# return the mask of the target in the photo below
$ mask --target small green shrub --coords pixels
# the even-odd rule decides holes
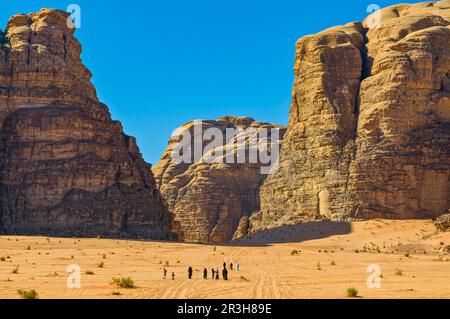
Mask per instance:
[[[121,278],[114,278],[112,279],[112,283],[121,288],[127,289],[131,289],[136,288],[134,281],[129,277],[125,277]]]
[[[357,298],[358,296],[358,290],[355,288],[348,288],[347,291],[347,297],[352,298]]]
[[[24,290],[18,290],[17,292],[21,297],[23,299],[39,299],[38,293],[34,290],[28,290],[30,291]]]

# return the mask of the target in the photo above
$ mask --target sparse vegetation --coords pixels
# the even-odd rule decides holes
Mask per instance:
[[[3,262],[7,261],[6,260],[6,258],[4,257],[0,257],[0,261]]]
[[[87,275],[94,275],[94,272],[90,270],[88,270],[84,273]]]
[[[240,276],[240,280],[242,281],[249,282],[251,281],[247,278],[243,276]]]
[[[12,271],[12,274],[18,274],[19,272],[19,266],[18,265],[14,267]]]
[[[136,288],[134,281],[129,277],[123,277],[121,278],[113,278],[112,280],[112,284],[114,284],[121,288],[127,289],[131,289]]]
[[[119,292],[112,292],[112,295],[115,296],[120,296],[123,295]]]
[[[318,270],[322,270],[321,267],[321,265],[319,261],[316,266],[317,271]]]
[[[298,255],[299,253],[299,251],[297,250],[292,250],[291,252],[291,256]]]
[[[99,268],[104,268],[104,262],[100,262],[97,266]]]
[[[358,296],[358,290],[355,288],[348,288],[347,291],[347,297],[352,298],[357,298]]]
[[[23,300],[24,299],[39,299],[38,293],[34,290],[18,290],[17,292]]]
[[[399,276],[403,276],[403,274],[402,270],[398,269],[396,269],[395,274],[395,275]]]
[[[335,261],[331,261],[330,265],[333,266],[337,265],[336,264]]]

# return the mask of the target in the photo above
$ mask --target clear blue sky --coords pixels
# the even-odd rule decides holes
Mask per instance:
[[[129,0],[125,1],[83,0],[2,0],[0,6],[0,25],[3,30],[9,17],[14,14],[34,12],[43,7],[65,9],[72,3],[80,5],[82,24],[76,35],[83,45],[83,61],[94,75],[93,80],[101,100],[108,105],[114,118],[121,121],[127,134],[137,136],[139,146],[147,161],[154,164],[158,161],[172,131],[182,124],[194,119],[215,119],[224,115],[251,116],[259,120],[287,125],[293,77],[294,44],[298,38],[335,25],[361,20],[367,15],[366,9],[369,4],[376,3],[382,8],[400,1],[362,0],[321,1],[301,0]]]

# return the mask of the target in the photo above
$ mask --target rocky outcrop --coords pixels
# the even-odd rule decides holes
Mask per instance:
[[[68,14],[57,10],[43,9],[36,14],[13,16],[8,23],[5,33],[0,34],[0,129],[2,138],[0,145],[0,225],[5,233],[46,234],[92,236],[119,236],[157,238],[172,238],[169,230],[170,216],[165,209],[155,184],[150,165],[144,162],[137,146],[135,139],[124,134],[120,123],[112,120],[107,107],[98,101],[95,89],[90,80],[92,76],[80,59],[81,45],[73,36],[74,30],[67,26]]]
[[[312,36],[307,36],[298,41],[295,63],[295,78],[289,127],[282,147],[279,171],[267,178],[261,189],[261,210],[250,219],[250,232],[314,219],[379,218],[403,219],[408,218],[433,218],[445,213],[450,205],[450,0],[409,5],[404,4],[386,8],[368,18],[364,23],[352,23],[345,26],[332,28]]]
[[[436,220],[434,223],[435,226],[438,230],[443,232],[450,231],[450,212],[449,214],[443,215],[436,219]]]
[[[274,132],[278,132],[280,139],[284,134],[284,128],[279,126],[255,121],[251,118],[225,117],[218,120],[198,121],[190,122],[176,130],[170,142],[159,163],[154,166],[153,170],[158,186],[170,212],[174,215],[173,231],[178,234],[179,239],[190,242],[222,242],[241,236],[239,232],[249,215],[259,209],[259,186],[266,176],[262,170],[264,163],[259,156],[256,161],[249,160],[250,149],[261,151],[273,142],[278,143],[278,138]],[[190,146],[195,145],[197,139],[201,146],[199,159],[194,159],[196,148],[191,146],[187,151],[192,161],[175,159],[174,154],[180,153],[175,149],[182,143],[179,137],[188,132],[188,137],[183,143]],[[244,149],[247,159],[238,160],[238,153]],[[207,149],[212,141],[218,142],[218,138],[221,142],[214,147]],[[258,144],[253,145],[252,138],[258,136]],[[231,135],[226,136],[229,130],[236,131]],[[262,131],[267,133],[264,139]],[[213,140],[211,133],[215,134]]]

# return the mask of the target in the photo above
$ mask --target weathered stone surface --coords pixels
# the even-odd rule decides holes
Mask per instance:
[[[439,231],[444,231],[442,232],[449,231],[450,229],[450,214],[445,214],[447,215],[443,215],[436,219],[436,220],[434,223],[436,227]]]
[[[379,14],[380,28],[373,24],[373,16],[363,24],[355,23],[329,29],[315,35],[304,37],[298,42],[295,63],[295,78],[289,127],[282,148],[279,172],[268,177],[261,189],[261,210],[250,219],[250,233],[284,224],[294,224],[305,220],[355,218],[433,218],[446,212],[450,204],[450,0],[409,5],[399,5],[383,9]]]
[[[5,37],[0,37],[0,129],[2,137],[0,147],[0,227],[7,233],[103,236],[120,236],[158,238],[170,238],[170,216],[165,209],[155,184],[150,165],[144,162],[134,139],[124,134],[120,123],[112,120],[107,107],[98,101],[95,89],[90,81],[91,75],[80,59],[81,46],[73,36],[74,31],[67,26],[67,13],[57,10],[43,9],[35,14],[13,16],[8,23]]]
[[[372,218],[381,217],[397,219],[412,218],[433,218],[445,213],[450,206],[450,29],[450,1],[433,3],[422,3],[411,5],[399,5],[381,10],[381,28],[373,28],[368,30],[366,77],[361,84],[356,156],[351,166],[348,190],[352,198],[352,208],[351,215],[357,218]]]
[[[259,160],[255,163],[229,163],[225,160],[227,149],[231,150],[235,153],[243,135],[238,135],[234,138],[224,141],[223,146],[214,149],[217,154],[223,154],[211,162],[207,160],[211,152],[205,152],[200,160],[191,164],[184,162],[174,161],[172,155],[174,148],[179,142],[179,138],[175,135],[171,140],[159,163],[154,166],[153,170],[157,183],[170,211],[175,216],[172,230],[178,234],[179,239],[190,242],[222,242],[232,239],[234,235],[238,236],[240,227],[249,215],[259,209],[259,187],[266,175],[261,173],[262,164]],[[280,129],[280,138],[284,135],[284,128],[266,123],[258,122],[250,118],[225,117],[218,120],[203,121],[200,131],[195,133],[195,126],[198,122],[191,122],[178,129],[178,133],[189,131],[192,138],[191,143],[199,134],[203,135],[209,129],[217,129],[225,138],[227,129],[253,130],[258,133],[262,129],[266,129],[268,133],[268,138],[272,138],[271,132],[272,128]],[[211,142],[206,139],[202,139],[203,146],[207,146]],[[192,149],[191,158],[193,159],[194,149]]]

